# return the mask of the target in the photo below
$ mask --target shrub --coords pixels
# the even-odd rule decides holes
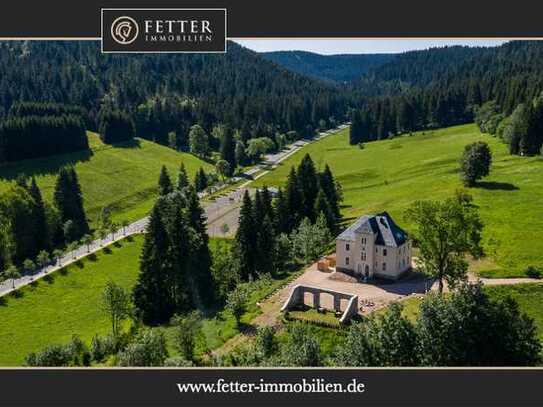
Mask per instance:
[[[102,337],[98,336],[93,337],[91,344],[91,348],[90,352],[92,359],[98,362],[104,360],[107,356],[112,355],[116,353],[118,348],[117,346],[117,342],[113,336],[110,335]]]
[[[29,366],[54,367],[77,366],[88,366],[90,361],[90,355],[86,346],[76,334],[68,344],[56,344],[47,346],[45,349],[39,352],[30,354],[26,357],[25,364]]]
[[[541,270],[540,270],[533,266],[529,266],[525,271],[525,273],[528,277],[538,279],[542,278],[541,277]]]

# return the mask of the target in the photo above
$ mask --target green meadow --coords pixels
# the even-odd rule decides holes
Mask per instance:
[[[100,309],[101,294],[106,283],[111,280],[129,290],[135,284],[143,239],[142,235],[135,235],[132,241],[124,240],[84,259],[68,266],[18,290],[15,295],[11,294],[0,298],[0,366],[21,365],[29,352],[41,350],[48,345],[68,342],[74,333],[79,335],[88,345],[95,334],[109,334],[110,326],[108,318]]]
[[[139,266],[139,259],[144,237],[136,234],[132,239],[125,239],[104,249],[99,252],[20,289],[16,293],[0,297],[0,366],[15,366],[22,365],[26,356],[31,352],[38,351],[49,345],[67,343],[75,333],[88,345],[96,334],[104,335],[110,333],[110,323],[108,317],[100,308],[101,295],[107,282],[111,280],[130,291],[136,282]],[[238,334],[239,330],[232,315],[228,311],[210,310],[202,321],[202,336],[198,342],[196,352],[201,355],[224,344],[227,340]],[[257,302],[268,296],[297,274],[291,271],[261,284],[257,282],[253,284],[246,312],[240,320],[246,325],[261,312]],[[231,243],[231,239],[211,238],[210,247],[213,256],[219,256]],[[177,354],[173,345],[174,332],[171,327],[163,326],[156,329],[164,330],[167,339],[170,355]],[[131,322],[127,321],[126,329]]]
[[[145,216],[152,206],[157,193],[157,181],[162,165],[166,166],[174,180],[180,165],[183,162],[191,178],[201,166],[207,170],[212,169],[210,165],[192,155],[175,151],[171,149],[143,139],[136,139],[132,142],[109,145],[103,144],[97,134],[88,132],[91,150],[26,161],[0,166],[0,194],[20,174],[35,176],[46,200],[51,201],[54,190],[56,175],[60,167],[70,164],[75,166],[82,187],[85,208],[92,225],[96,226],[96,222],[102,208],[106,206],[110,207],[114,221],[128,220],[133,221]]]
[[[481,133],[473,123],[432,131],[420,132],[388,140],[366,143],[363,149],[348,144],[348,129],[311,144],[282,163],[278,169],[260,178],[255,185],[283,186],[291,166],[296,165],[307,152],[311,155],[318,168],[323,168],[327,162],[343,188],[344,198],[342,213],[347,224],[362,214],[387,211],[408,231],[413,226],[403,219],[404,210],[417,199],[442,199],[452,196],[456,190],[462,187],[458,173],[459,159],[466,144],[481,140],[489,144],[493,153],[493,164],[490,176],[469,190],[480,210],[485,226],[483,239],[487,256],[482,261],[472,262],[472,270],[485,277],[507,277],[524,276],[528,265],[543,268],[543,160],[538,157],[522,157],[509,155],[505,145],[495,138]]]

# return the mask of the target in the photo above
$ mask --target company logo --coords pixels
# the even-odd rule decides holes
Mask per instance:
[[[153,53],[176,52],[226,52],[226,9],[181,9],[102,9],[102,52],[136,53],[141,52]]]
[[[139,31],[139,27],[137,23],[133,18],[126,16],[121,16],[114,20],[111,26],[111,35],[114,41],[115,41],[119,44],[125,45],[133,43],[136,39],[138,35]]]

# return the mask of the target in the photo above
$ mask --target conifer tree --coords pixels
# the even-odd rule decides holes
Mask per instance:
[[[284,193],[282,189],[279,189],[276,197],[274,201],[274,212],[275,216],[271,219],[274,219],[274,225],[277,235],[283,233],[287,233],[291,230],[289,230],[290,215],[286,198]]]
[[[226,175],[230,177],[233,174],[237,164],[236,161],[236,155],[235,150],[236,146],[234,141],[233,132],[230,126],[226,125],[224,129],[221,141],[220,149],[220,153],[221,159],[226,161],[229,165],[228,173]]]
[[[71,220],[74,224],[75,230],[75,240],[89,232],[89,227],[86,218],[83,206],[83,199],[81,189],[74,167],[64,167],[60,169],[55,186],[54,197],[55,205],[59,211],[61,223],[62,225]]]
[[[159,187],[159,196],[163,196],[167,195],[173,191],[173,188],[171,180],[167,170],[165,166],[162,166],[160,174],[158,183]]]
[[[361,142],[362,124],[362,120],[361,116],[360,111],[356,110],[352,112],[351,121],[351,125],[349,129],[349,143],[352,145],[356,145]]]
[[[255,268],[258,273],[273,273],[275,270],[275,242],[276,236],[275,236],[273,224],[268,215],[265,215],[263,219],[258,224],[256,248],[255,264]]]
[[[133,297],[136,313],[145,324],[157,324],[168,321],[173,313],[173,308],[166,293],[168,292],[167,283],[171,271],[168,262],[164,257],[169,250],[168,237],[165,227],[161,218],[160,209],[160,205],[155,205],[150,215],[141,256],[140,259],[140,270],[136,284],[133,290]]]
[[[335,234],[337,230],[336,221],[336,217],[322,188],[320,188],[315,203],[315,212],[318,216],[322,214],[325,218],[326,224],[331,233]]]
[[[287,210],[286,212],[289,216],[288,225],[288,232],[292,231],[297,226],[301,219],[300,212],[302,204],[302,196],[299,187],[297,173],[293,166],[287,179],[287,183],[285,193],[286,206]]]
[[[235,239],[235,260],[237,264],[238,273],[243,280],[247,280],[255,275],[255,266],[254,257],[256,249],[256,229],[253,217],[253,205],[250,197],[248,191],[245,191],[242,206],[240,210],[239,224]]]
[[[326,164],[324,169],[319,175],[319,183],[320,187],[323,191],[327,199],[331,209],[337,221],[339,221],[341,217],[339,205],[339,199],[335,180],[328,164]]]
[[[306,154],[299,165],[297,173],[298,186],[301,192],[302,197],[301,218],[308,217],[313,223],[316,218],[314,211],[315,200],[318,192],[318,178],[314,164],[309,154]]]
[[[184,163],[181,163],[180,168],[178,174],[176,185],[177,190],[182,191],[182,190],[190,185],[190,182],[185,168]]]
[[[191,187],[188,190],[186,196],[186,208],[189,226],[194,230],[195,235],[191,243],[191,254],[189,257],[191,278],[194,279],[199,295],[199,300],[205,304],[210,304],[213,297],[213,277],[211,273],[211,267],[212,263],[211,254],[209,247],[209,237],[207,232],[205,212],[200,204],[199,198],[195,189]]]
[[[201,192],[205,190],[208,186],[208,182],[206,173],[202,167],[200,167],[195,176],[194,184],[194,188],[195,186],[197,192]]]

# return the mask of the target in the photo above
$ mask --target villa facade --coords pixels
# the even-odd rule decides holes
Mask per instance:
[[[406,232],[395,223],[388,213],[384,212],[376,215],[366,215],[361,217],[353,224],[339,235],[336,240],[336,270],[347,273],[362,279],[368,279],[376,277],[395,280],[411,269],[411,243]]]

